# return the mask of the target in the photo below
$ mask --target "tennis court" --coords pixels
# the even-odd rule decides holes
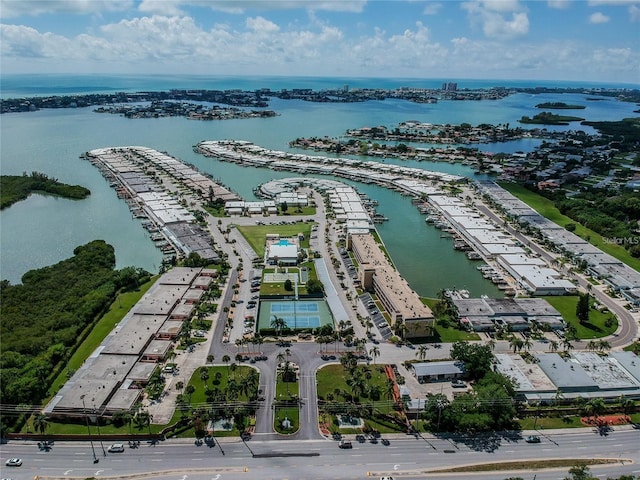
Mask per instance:
[[[260,308],[258,322],[258,330],[268,328],[272,328],[271,323],[274,318],[280,318],[284,320],[288,328],[295,330],[300,329],[310,329],[317,328],[325,324],[333,325],[333,319],[327,304],[324,300],[290,300],[276,301],[266,300],[260,302]]]

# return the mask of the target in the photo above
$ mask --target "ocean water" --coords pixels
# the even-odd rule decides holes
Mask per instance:
[[[35,195],[0,212],[0,277],[17,284],[26,271],[52,264],[70,256],[75,247],[99,237],[115,247],[118,267],[134,265],[156,272],[162,257],[136,219],[132,218],[126,205],[91,164],[78,157],[87,150],[108,146],[142,145],[166,152],[210,174],[245,198],[253,199],[253,188],[270,179],[289,177],[291,173],[229,164],[195,154],[192,146],[200,141],[232,138],[248,140],[269,148],[289,151],[288,142],[298,137],[315,136],[341,137],[350,128],[380,125],[392,126],[409,119],[435,123],[509,123],[515,126],[520,116],[535,114],[534,104],[559,100],[587,105],[579,114],[591,120],[613,120],[633,115],[634,105],[607,99],[595,102],[586,100],[582,95],[532,95],[517,94],[498,101],[466,101],[419,104],[396,100],[375,101],[353,104],[331,104],[273,99],[269,107],[280,114],[275,118],[198,122],[181,118],[129,119],[116,115],[94,113],[92,108],[49,110],[16,114],[5,114],[0,117],[0,171],[6,175],[19,175],[24,172],[39,171],[71,184],[81,184],[93,192],[87,200],[75,201]],[[440,237],[440,232],[427,224],[408,198],[376,186],[352,184],[379,203],[378,211],[391,219],[377,227],[397,267],[419,294],[433,296],[443,287],[467,288],[473,294],[499,295],[497,289],[483,278],[463,253],[453,250],[451,241]],[[439,87],[443,80],[246,77],[138,77],[2,76],[1,83],[3,97],[124,90],[133,91],[179,88],[338,88],[343,85],[386,88],[419,85]],[[436,162],[402,162],[386,158],[386,162],[476,177],[468,166]],[[482,150],[510,152],[531,150],[539,144],[539,140],[522,140],[503,144],[477,146]],[[459,87],[496,85],[490,81],[476,81],[472,86],[459,79]],[[585,129],[578,125],[553,129]]]
[[[505,80],[486,79],[414,78],[321,77],[309,76],[286,77],[278,76],[243,76],[167,75],[88,75],[44,74],[34,75],[13,74],[1,76],[0,81],[1,98],[47,95],[64,95],[123,91],[128,92],[179,89],[201,89],[222,90],[233,89],[252,90],[262,88],[268,88],[275,90],[296,88],[329,89],[337,89],[347,85],[351,88],[374,88],[391,89],[403,87],[432,88],[441,88],[443,83],[456,82],[459,88],[524,87],[542,87],[555,88],[572,87],[595,88],[640,88],[639,84],[550,81]]]

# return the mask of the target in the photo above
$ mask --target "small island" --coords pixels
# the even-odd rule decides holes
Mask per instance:
[[[580,117],[559,115],[549,112],[542,112],[532,117],[524,116],[519,120],[520,123],[527,124],[559,125],[569,125],[569,122],[584,121],[585,119]]]
[[[31,193],[40,192],[72,199],[83,199],[90,195],[90,190],[84,187],[77,185],[70,185],[59,182],[57,179],[48,177],[47,175],[39,172],[32,172],[29,176],[25,173],[21,176],[12,176],[4,175],[0,176],[0,209],[6,208],[19,201],[27,198]]]
[[[569,104],[562,102],[547,102],[541,103],[536,105],[535,108],[554,109],[585,109],[586,107],[582,105]]]

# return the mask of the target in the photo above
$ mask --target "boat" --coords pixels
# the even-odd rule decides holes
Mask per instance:
[[[467,253],[467,258],[470,260],[481,260],[481,258],[482,258],[480,254],[474,251],[470,251],[468,252]]]

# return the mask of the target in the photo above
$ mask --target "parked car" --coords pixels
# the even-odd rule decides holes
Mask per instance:
[[[349,441],[345,440],[341,440],[339,443],[339,448],[344,449],[351,449],[352,447],[352,443]]]
[[[451,382],[452,387],[457,388],[464,388],[467,386],[465,382],[461,380],[456,379]]]
[[[7,460],[5,464],[7,466],[20,467],[22,464],[22,459],[18,458],[11,458]]]
[[[528,443],[540,443],[541,441],[540,437],[535,435],[529,435],[531,436],[527,436],[525,440]]]
[[[120,453],[124,452],[124,445],[120,443],[116,443],[111,445],[108,447],[108,452],[111,453]]]

